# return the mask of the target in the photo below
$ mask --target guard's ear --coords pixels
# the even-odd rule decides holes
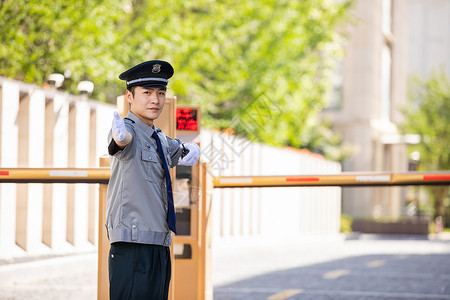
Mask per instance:
[[[131,91],[127,90],[126,91],[125,97],[127,101],[131,106],[133,99],[133,93],[132,95]]]

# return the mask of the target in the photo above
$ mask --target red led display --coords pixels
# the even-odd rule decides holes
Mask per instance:
[[[178,130],[180,130],[197,131],[198,127],[198,125],[197,110],[195,109],[190,108],[186,109],[182,109],[178,108],[176,111],[177,129]]]

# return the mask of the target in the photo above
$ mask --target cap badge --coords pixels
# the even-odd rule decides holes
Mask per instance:
[[[159,73],[161,70],[161,65],[159,64],[154,64],[152,69],[152,73]]]

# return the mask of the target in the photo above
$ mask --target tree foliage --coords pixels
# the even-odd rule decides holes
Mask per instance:
[[[405,117],[405,121],[403,125],[403,132],[421,135],[421,141],[419,144],[410,146],[410,151],[419,151],[420,155],[420,170],[450,170],[450,127],[448,123],[450,119],[450,80],[447,76],[444,71],[438,71],[434,70],[429,78],[425,80],[416,77],[412,78],[410,88],[410,99],[408,107],[404,108]]]
[[[71,92],[75,92],[77,83],[82,80],[93,80],[98,88],[96,95],[101,95],[104,99],[108,93],[108,84],[117,77],[116,72],[121,66],[117,64],[114,55],[114,51],[110,51],[119,41],[119,37],[115,29],[122,17],[123,10],[121,1],[89,1],[13,0],[2,0],[0,6],[0,66],[0,75],[32,83],[42,84],[50,73],[63,73],[67,70],[71,72],[71,78],[65,82],[65,88]]]
[[[318,118],[318,112],[324,107],[324,100],[330,89],[335,62],[342,54],[340,45],[344,36],[337,30],[346,22],[351,1],[311,0],[294,1],[282,0],[250,0],[246,1],[226,0],[168,0],[164,1],[124,0],[44,1],[2,0],[0,10],[0,26],[5,29],[0,33],[0,74],[30,82],[42,83],[50,73],[71,70],[73,83],[86,78],[95,82],[96,88],[94,97],[112,102],[125,86],[117,78],[118,74],[130,66],[149,59],[166,59],[173,63],[176,73],[170,84],[171,89],[181,102],[201,105],[204,125],[220,129],[231,128],[237,133],[256,140],[276,145],[291,145],[295,147],[306,147],[340,160],[343,154],[337,150],[341,141]],[[73,84],[66,87],[72,92],[75,88]]]
[[[412,78],[410,86],[410,99],[408,107],[404,109],[405,119],[402,130],[406,133],[417,134],[421,135],[421,143],[409,146],[409,152],[418,151],[420,154],[419,170],[450,170],[450,128],[449,124],[450,116],[450,80],[443,70],[434,70],[429,78],[424,80],[417,77]],[[448,196],[448,186],[437,186],[430,189],[435,205],[435,216],[444,216],[446,210],[447,218],[450,218],[449,203],[444,203]]]

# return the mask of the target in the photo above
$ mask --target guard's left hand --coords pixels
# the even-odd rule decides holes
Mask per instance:
[[[194,143],[186,143],[188,144],[184,144],[184,148],[190,151],[184,156],[180,157],[178,163],[181,165],[187,166],[191,166],[195,165],[199,158],[200,154],[200,149],[198,145]],[[180,148],[183,148],[183,145],[180,145]]]

